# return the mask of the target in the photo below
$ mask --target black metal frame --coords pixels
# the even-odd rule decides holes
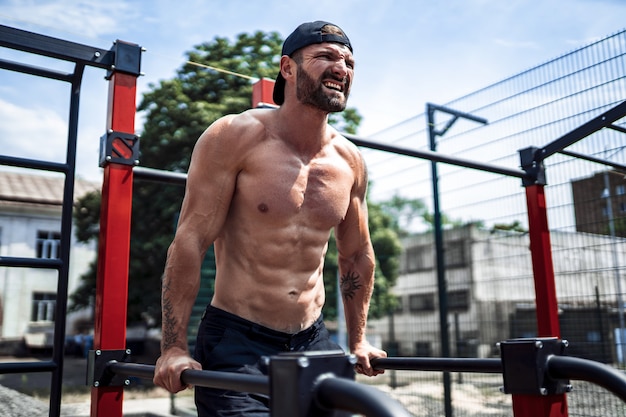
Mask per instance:
[[[57,172],[65,175],[61,220],[60,260],[49,259],[0,257],[0,266],[54,269],[58,271],[57,295],[52,357],[50,361],[0,363],[0,373],[51,372],[50,407],[49,416],[59,416],[60,412],[67,308],[69,265],[76,158],[76,152],[80,93],[83,74],[86,66],[126,72],[139,75],[141,50],[138,46],[119,41],[115,42],[111,50],[80,44],[0,25],[0,47],[8,48],[70,62],[75,64],[73,72],[67,73],[7,60],[0,59],[0,69],[8,70],[70,83],[71,91],[68,125],[68,137],[65,163],[61,163],[0,155],[0,164],[10,166]]]
[[[288,416],[292,417],[331,416],[338,410],[374,417],[407,417],[411,415],[400,403],[373,387],[355,382],[353,369],[356,359],[351,355],[346,355],[340,351],[323,351],[319,352],[289,352],[268,358],[269,366],[269,375],[251,375],[214,371],[184,370],[181,377],[183,383],[199,386],[269,395],[271,416],[276,417]],[[106,371],[117,376],[131,376],[152,379],[155,367],[150,365],[123,363],[113,360],[108,362]]]

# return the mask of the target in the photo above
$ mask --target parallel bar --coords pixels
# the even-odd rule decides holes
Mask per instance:
[[[249,392],[270,395],[269,377],[262,375],[248,375],[228,372],[191,370],[185,370],[180,377],[183,383],[192,385],[243,392]],[[147,379],[152,379],[154,375],[154,371],[155,367],[151,365],[123,363],[112,361],[107,364],[108,369],[118,375],[131,376]]]
[[[626,402],[626,374],[604,364],[593,361],[580,358],[563,356],[553,356],[548,358],[547,365],[548,374],[555,379],[568,379],[588,381],[603,387],[610,391]]]
[[[377,369],[400,370],[439,371],[462,372],[489,373],[503,373],[501,359],[465,358],[430,358],[408,357],[389,357],[387,358],[376,358],[371,361],[373,367]]]
[[[314,397],[321,406],[330,410],[336,409],[361,414],[370,417],[409,417],[412,415],[398,402],[377,389],[368,385],[364,385],[348,379],[332,377],[328,377],[320,380],[314,387]]]
[[[484,163],[474,161],[445,155],[435,152],[423,150],[416,150],[388,145],[370,141],[351,134],[342,133],[343,136],[358,146],[419,158],[437,162],[441,162],[457,166],[476,169],[512,177],[523,178],[529,177],[523,170],[515,169]]]
[[[114,54],[112,51],[50,37],[2,25],[0,25],[0,46],[31,53],[72,62],[80,63],[84,65],[109,69],[114,63]]]

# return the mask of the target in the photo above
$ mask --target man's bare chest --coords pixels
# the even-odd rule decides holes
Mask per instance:
[[[348,207],[354,176],[346,162],[340,159],[321,158],[305,164],[294,160],[285,161],[271,160],[263,164],[253,164],[239,175],[236,190],[238,204],[244,204],[246,209],[268,221],[276,221],[292,219],[298,219],[316,226],[332,227],[340,222],[344,217]]]

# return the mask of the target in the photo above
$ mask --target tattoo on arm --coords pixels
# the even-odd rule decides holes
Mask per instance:
[[[361,277],[355,272],[350,271],[343,275],[340,280],[341,288],[341,292],[344,298],[348,299],[352,299],[354,297],[356,290],[360,289],[363,285],[359,283]]]
[[[177,322],[174,316],[174,306],[168,295],[170,289],[168,285],[164,283],[163,292],[162,307],[163,311],[162,342],[162,350],[166,350],[175,345],[177,341],[177,333],[176,335]]]

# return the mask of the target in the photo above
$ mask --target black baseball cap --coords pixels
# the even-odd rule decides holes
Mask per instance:
[[[353,50],[350,41],[345,33],[342,35],[330,33],[322,33],[322,28],[327,25],[338,26],[325,21],[316,21],[301,24],[287,37],[283,44],[281,56],[286,55],[290,56],[296,51],[308,45],[327,42],[334,42],[342,44],[348,47],[352,53]],[[284,93],[285,81],[279,70],[274,87],[273,94],[273,99],[275,103],[281,105],[284,101]]]

